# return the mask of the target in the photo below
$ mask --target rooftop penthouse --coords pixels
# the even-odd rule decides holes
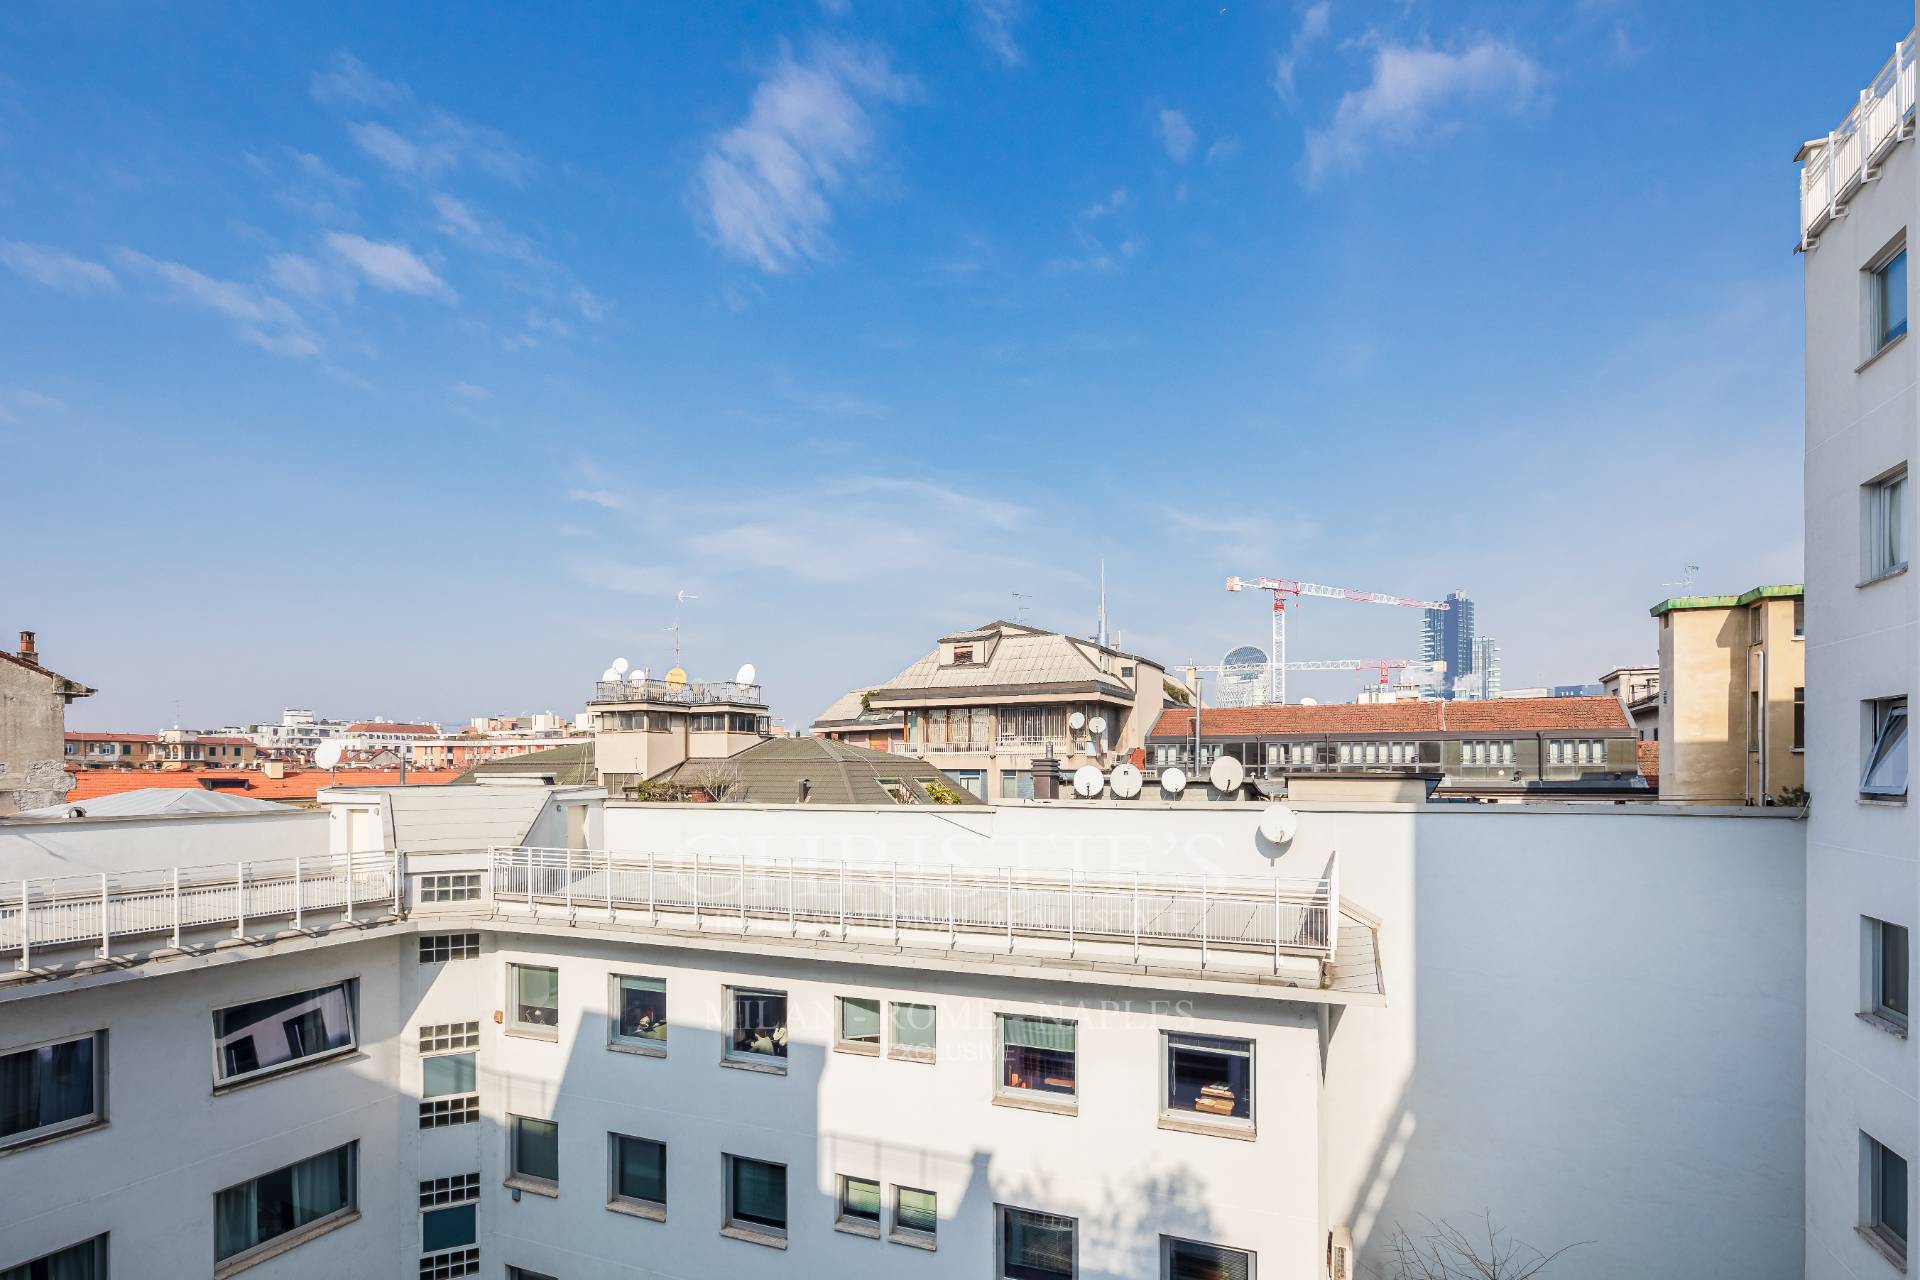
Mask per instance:
[[[1864,185],[1877,179],[1879,166],[1895,146],[1913,135],[1915,119],[1915,34],[1911,31],[1894,48],[1891,56],[1863,90],[1833,130],[1824,136],[1803,142],[1794,158],[1802,167],[1800,175],[1801,249],[1813,249],[1821,232],[1833,221],[1846,215],[1847,204]]]

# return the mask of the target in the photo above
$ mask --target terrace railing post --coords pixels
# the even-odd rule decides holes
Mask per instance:
[[[30,938],[31,906],[30,881],[24,878],[21,882],[21,905],[20,920],[21,942],[21,957],[18,963],[18,969],[25,970],[30,969]]]
[[[737,858],[737,863],[739,883],[740,921],[741,930],[744,935],[748,930],[747,889],[747,883],[744,862],[744,854],[739,854]]]
[[[655,891],[655,855],[650,849],[647,855],[647,867],[648,903],[650,922],[654,925],[658,925],[657,902]]]
[[[1325,942],[1329,959],[1333,958],[1336,952],[1340,913],[1340,890],[1338,854],[1336,850],[1329,858],[1327,889],[1328,900]]]
[[[1014,951],[1014,894],[1011,875],[1011,866],[1003,867],[1003,876],[1005,887],[1005,899],[1007,946],[1009,955]]]
[[[790,937],[797,937],[796,887],[795,878],[795,865],[793,857],[789,857],[788,864],[787,889],[787,897]]]
[[[397,917],[403,914],[404,894],[406,874],[405,857],[403,850],[395,848],[391,862],[393,893],[393,914]]]
[[[565,850],[563,871],[564,881],[564,903],[569,925],[573,925],[576,921],[573,899],[573,851],[570,846]]]
[[[1208,934],[1209,876],[1203,872],[1201,890],[1201,968],[1205,968],[1208,956]]]
[[[171,945],[173,950],[178,951],[182,946],[180,884],[180,870],[177,865],[172,868],[171,877],[171,896],[172,930]]]
[[[615,919],[615,911],[613,869],[610,850],[603,853],[603,862],[606,885],[606,899],[608,920],[611,924]]]
[[[693,859],[692,882],[692,907],[696,929],[701,928],[700,899],[700,884],[701,856],[696,852]]]
[[[302,862],[300,854],[294,857],[294,927],[297,932],[303,928],[302,894]]]
[[[1077,900],[1077,869],[1069,868],[1068,932],[1070,958],[1075,954],[1076,943],[1075,919]]]
[[[841,938],[845,940],[847,936],[846,907],[846,868],[845,859],[839,861],[838,876],[838,901],[837,905]]]
[[[108,878],[106,873],[101,873],[100,878],[101,942],[98,958],[104,960],[110,957],[110,906]]]
[[[898,903],[899,883],[899,874],[898,863],[894,862],[892,868],[890,895],[890,910],[893,941],[897,947],[900,935]]]
[[[1133,873],[1132,908],[1133,959],[1136,964],[1139,960],[1140,950],[1140,906],[1139,873],[1137,870]]]
[[[1273,878],[1273,969],[1275,974],[1279,974],[1281,963],[1281,882],[1279,876]]]
[[[343,853],[345,886],[343,891],[344,902],[343,921],[350,925],[354,923],[354,906],[357,887],[352,852]]]
[[[238,862],[236,881],[236,937],[244,938],[246,913],[245,898],[245,862]]]
[[[957,947],[957,902],[955,893],[953,864],[949,863],[947,867],[947,894],[949,909],[949,946],[952,950]]]

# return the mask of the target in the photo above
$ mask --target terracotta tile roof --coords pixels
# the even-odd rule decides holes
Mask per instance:
[[[342,732],[347,734],[372,733],[403,734],[417,736],[438,736],[441,732],[437,725],[417,723],[395,722],[362,722],[349,725]]]
[[[155,743],[159,740],[156,734],[127,733],[119,732],[84,732],[68,731],[64,735],[67,742],[134,742]]]
[[[253,739],[243,736],[200,736],[194,740],[202,744],[237,745],[254,745]]]
[[[1639,769],[1642,775],[1652,780],[1657,780],[1659,773],[1659,762],[1660,750],[1658,741],[1639,740],[1636,744],[1636,751]]]
[[[1376,734],[1427,736],[1573,730],[1627,730],[1632,727],[1616,697],[1574,697],[1464,701],[1423,700],[1373,704],[1294,705],[1239,708],[1202,708],[1201,725],[1203,737]],[[1193,709],[1174,706],[1163,711],[1150,736],[1157,738],[1189,738],[1193,731]]]
[[[278,801],[311,801],[319,789],[330,786],[392,786],[402,781],[397,769],[347,769],[339,770],[288,770],[284,777],[276,780],[257,770],[150,771],[146,770],[88,770],[77,773],[66,801],[76,802],[143,788],[197,788]],[[405,780],[408,785],[443,785],[460,776],[460,770],[407,770]]]

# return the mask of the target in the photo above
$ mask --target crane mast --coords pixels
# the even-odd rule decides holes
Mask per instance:
[[[1242,578],[1234,575],[1226,580],[1226,591],[1264,590],[1272,594],[1269,676],[1269,696],[1275,704],[1285,704],[1286,639],[1285,624],[1287,597],[1313,597],[1412,608],[1445,610],[1451,607],[1447,602],[1410,599],[1387,594],[1272,577]]]

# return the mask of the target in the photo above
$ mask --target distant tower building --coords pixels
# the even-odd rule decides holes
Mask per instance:
[[[1213,696],[1213,705],[1224,707],[1246,707],[1267,703],[1269,655],[1262,649],[1252,646],[1241,646],[1225,655]]]
[[[1452,698],[1455,677],[1475,671],[1474,603],[1462,592],[1455,591],[1446,598],[1451,608],[1426,610],[1423,615],[1421,658],[1423,662],[1445,662],[1445,672],[1440,682],[1439,693],[1442,698]]]
[[[1477,637],[1474,642],[1474,664],[1473,671],[1478,680],[1481,698],[1496,699],[1502,695],[1501,651],[1496,640],[1491,637]]]

